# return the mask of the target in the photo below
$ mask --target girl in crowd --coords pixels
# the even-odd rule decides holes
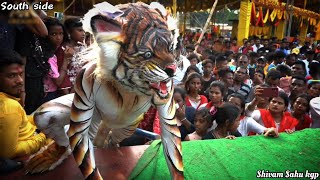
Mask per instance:
[[[206,133],[207,133],[208,129],[212,126],[213,118],[210,113],[208,108],[204,107],[200,108],[196,111],[196,112],[194,120],[195,129],[197,129],[192,133],[187,135],[185,139],[187,141],[197,140],[201,140]],[[215,108],[214,106],[213,108]]]
[[[203,84],[203,80],[201,75],[197,73],[193,72],[195,73],[191,73],[187,78],[185,85],[185,90],[187,91],[187,95],[185,99],[186,105],[187,106],[191,106],[196,109],[198,109],[201,105],[206,103],[208,102],[206,97],[202,95],[199,95],[199,93],[201,89]]]
[[[50,69],[48,74],[47,75],[44,79],[44,86],[45,96],[43,102],[43,103],[58,97],[57,88],[62,84],[64,80],[67,76],[68,57],[72,56],[73,55],[65,51],[63,51],[62,57],[63,57],[67,58],[62,60],[60,68],[58,68],[58,60],[56,55],[55,54],[50,58],[49,58],[48,62],[50,65],[51,69]],[[52,52],[57,52],[61,46],[64,40],[64,30],[63,25],[58,19],[52,18],[47,18],[45,22],[45,24],[48,30],[48,35],[46,39],[44,39],[44,43],[49,45],[43,47],[47,48],[51,48]]]
[[[195,131],[194,125],[193,125],[195,113],[196,113],[196,109],[190,106],[185,106],[185,101],[186,93],[184,89],[182,88],[176,87],[174,90],[173,98],[174,98],[176,105],[176,115],[177,125],[179,128],[181,134],[181,138],[182,140],[185,139],[186,135]]]
[[[244,98],[241,94],[235,93],[234,93],[228,96],[228,102],[233,104],[237,106],[240,110],[241,114],[240,119],[240,124],[238,128],[237,129],[243,137],[244,136],[248,136],[249,132],[251,132],[255,134],[265,134],[265,136],[271,136],[278,137],[278,133],[276,129],[272,127],[273,128],[266,128],[261,125],[254,120],[250,117],[246,116],[244,116],[245,103],[245,99]]]
[[[310,128],[311,124],[312,124],[312,120],[308,114],[309,112],[310,107],[309,102],[311,101],[311,97],[307,95],[301,95],[297,97],[293,102],[291,115],[298,120],[299,120],[299,124],[295,127],[295,130],[302,130],[306,128]]]
[[[74,82],[75,84],[75,79],[78,73],[82,67],[83,66],[80,61],[79,63],[79,59],[76,54],[82,51],[86,48],[86,46],[84,41],[85,39],[85,32],[82,27],[82,23],[80,19],[81,18],[70,18],[65,21],[64,24],[68,34],[68,41],[66,44],[72,49],[73,53],[73,55],[70,61],[70,65],[68,71],[68,75],[73,86]]]
[[[236,105],[229,103],[224,103],[221,107],[217,108],[211,108],[210,111],[211,117],[212,115],[217,124],[216,128],[208,132],[203,138],[204,139],[218,139],[222,138],[235,139],[235,136],[241,136],[241,135],[237,130],[238,127],[240,123],[240,110]]]
[[[182,83],[178,84],[177,86],[184,88],[186,80],[187,80],[188,75],[194,72],[198,73],[199,75],[200,73],[200,72],[198,68],[194,65],[190,65],[186,70],[186,71],[182,80]]]
[[[224,83],[220,81],[213,81],[208,89],[209,98],[210,102],[208,103],[203,104],[201,107],[204,107],[211,108],[212,106],[219,107],[223,104],[223,100],[225,89]]]
[[[269,107],[268,109],[264,109],[254,110],[254,109],[258,103],[260,98],[261,98],[263,91],[264,90],[260,88],[256,88],[255,93],[255,97],[253,101],[248,105],[246,113],[247,116],[250,116],[260,124],[268,128],[269,128],[273,127],[278,129],[278,132],[285,132],[292,133],[295,129],[296,125],[300,122],[298,120],[291,116],[291,115],[288,111],[287,113],[287,108],[289,104],[289,98],[284,92],[280,91],[278,97],[274,97],[270,98],[269,103]]]

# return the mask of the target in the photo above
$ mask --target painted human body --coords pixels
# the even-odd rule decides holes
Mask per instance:
[[[133,134],[143,114],[148,110],[151,105],[155,105],[159,113],[162,139],[166,159],[173,179],[183,179],[183,170],[181,150],[180,132],[176,125],[175,114],[175,105],[172,97],[173,87],[172,76],[175,70],[175,57],[174,52],[176,36],[172,34],[170,25],[166,22],[169,18],[163,11],[163,7],[139,3],[119,5],[115,7],[107,3],[102,3],[95,6],[96,8],[89,11],[85,17],[84,24],[90,24],[99,48],[96,61],[89,62],[78,75],[75,86],[75,93],[72,104],[65,105],[64,97],[44,105],[35,114],[35,120],[39,128],[51,136],[55,136],[49,128],[54,119],[66,119],[70,113],[69,107],[71,106],[70,127],[68,131],[68,136],[61,134],[54,144],[48,147],[48,150],[37,155],[30,160],[28,170],[32,173],[54,168],[58,163],[54,162],[54,166],[40,164],[36,159],[52,159],[51,150],[55,150],[59,155],[55,159],[61,161],[68,155],[68,147],[69,143],[76,161],[86,179],[102,179],[94,161],[93,146],[89,138],[88,132],[94,117],[102,119],[93,143],[98,147],[115,146],[125,138]],[[60,121],[60,125],[68,124],[68,121]]]

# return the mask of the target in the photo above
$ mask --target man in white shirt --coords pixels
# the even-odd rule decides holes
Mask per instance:
[[[173,78],[173,81],[174,85],[180,84],[181,83],[187,69],[190,65],[190,62],[185,56],[181,55],[181,45],[179,42],[177,45],[177,58],[178,56],[177,63],[177,68],[175,74]]]
[[[260,43],[260,39],[258,38],[255,39],[255,44],[252,46],[253,50],[253,52],[257,52],[257,50],[265,46],[261,44]]]

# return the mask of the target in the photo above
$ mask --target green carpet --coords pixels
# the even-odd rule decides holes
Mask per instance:
[[[258,170],[266,172],[278,172],[283,173],[283,177],[287,176],[286,171],[303,173],[305,178],[306,171],[320,173],[320,129],[304,129],[306,130],[296,132],[292,134],[281,133],[279,138],[272,138],[261,136],[254,136],[238,138],[235,140],[224,139],[183,142],[182,147],[183,154],[184,172],[185,179],[223,179],[254,179],[257,175]],[[170,175],[166,163],[163,152],[163,148],[159,140],[153,142],[145,152],[132,173],[129,179],[170,179]]]

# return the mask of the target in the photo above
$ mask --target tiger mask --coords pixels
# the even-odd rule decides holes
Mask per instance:
[[[143,3],[127,4],[122,4],[115,6],[106,3],[102,3],[95,6],[95,8],[89,11],[84,18],[84,27],[89,24],[92,32],[94,35],[97,43],[101,50],[99,59],[97,63],[96,73],[97,79],[103,82],[117,81],[124,85],[128,90],[153,97],[153,104],[165,104],[172,89],[172,83],[171,78],[174,74],[176,67],[176,58],[174,50],[176,46],[178,32],[174,27],[172,19],[166,13],[164,7],[157,3],[153,3],[149,5]]]

